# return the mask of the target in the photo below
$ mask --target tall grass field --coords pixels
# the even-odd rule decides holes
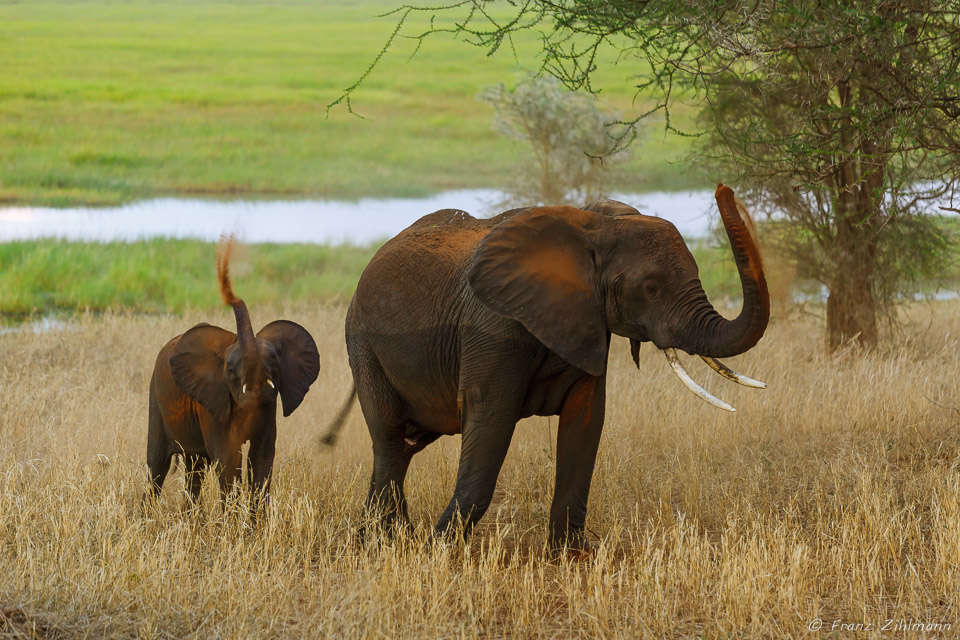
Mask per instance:
[[[128,2],[0,2],[0,202],[54,204],[108,204],[164,194],[242,197],[352,196],[419,196],[454,187],[505,187],[519,164],[533,158],[522,143],[504,138],[492,130],[493,109],[476,98],[482,88],[501,82],[511,86],[539,67],[537,37],[523,36],[494,56],[446,35],[428,38],[415,57],[416,42],[400,37],[353,97],[354,116],[343,106],[326,109],[362,76],[392,34],[399,16],[377,17],[405,3],[398,0],[349,0],[254,2]],[[664,133],[662,120],[652,119],[623,178],[623,191],[702,188],[720,177],[702,176],[679,164],[689,148],[690,139]],[[597,74],[601,108],[632,117],[649,109],[648,98],[634,95],[641,67],[629,57]],[[403,35],[419,34],[429,26],[429,13],[407,19]],[[674,121],[693,130],[693,110],[681,108]],[[602,54],[613,62],[616,51]]]
[[[957,301],[917,305],[908,310],[901,347],[824,356],[821,326],[806,316],[776,317],[759,345],[730,364],[770,383],[764,392],[731,385],[691,358],[687,365],[696,378],[739,409],[734,415],[710,408],[682,387],[654,347],[641,348],[639,372],[630,360],[627,341],[616,337],[611,348],[607,419],[592,487],[587,525],[595,550],[588,558],[553,557],[543,549],[553,482],[556,418],[526,419],[517,428],[492,507],[468,543],[425,547],[423,540],[453,492],[460,438],[446,436],[415,457],[406,483],[414,529],[394,540],[362,544],[358,538],[372,455],[364,421],[355,408],[337,448],[324,448],[318,441],[352,384],[343,342],[343,303],[265,305],[247,295],[255,328],[280,316],[303,323],[318,340],[321,374],[297,413],[280,421],[272,499],[257,527],[251,527],[242,494],[221,509],[214,482],[208,480],[199,507],[189,508],[180,469],[172,473],[156,506],[139,509],[144,489],[148,385],[156,353],[169,338],[203,320],[231,328],[230,309],[188,310],[184,316],[78,315],[52,331],[0,333],[0,635],[15,638],[641,638],[957,637],[960,600],[960,342]]]

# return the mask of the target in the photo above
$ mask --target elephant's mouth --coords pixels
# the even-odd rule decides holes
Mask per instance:
[[[673,371],[678,377],[695,395],[714,407],[732,412],[737,411],[732,406],[711,394],[693,380],[681,364],[674,348],[664,348],[662,350]],[[763,389],[767,387],[766,383],[751,378],[738,373],[712,357],[700,356],[715,372],[724,377],[741,385],[753,388]]]

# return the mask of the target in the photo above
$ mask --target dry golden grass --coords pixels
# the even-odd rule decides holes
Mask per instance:
[[[62,331],[0,335],[0,637],[401,638],[438,637],[804,637],[815,618],[829,634],[836,620],[874,625],[855,637],[890,637],[878,628],[888,619],[947,625],[926,635],[952,637],[960,626],[960,447],[960,366],[959,303],[916,308],[906,346],[869,355],[824,356],[820,327],[806,319],[778,320],[755,350],[735,361],[738,368],[771,384],[766,392],[737,388],[690,360],[695,376],[739,409],[728,415],[701,403],[679,384],[654,348],[641,349],[642,374],[634,370],[623,339],[612,346],[607,423],[594,479],[588,523],[597,551],[589,560],[553,559],[542,550],[553,481],[556,418],[528,420],[519,426],[492,508],[468,545],[425,550],[420,541],[452,493],[460,439],[445,437],[415,458],[406,486],[416,533],[382,545],[359,546],[356,537],[372,454],[361,414],[355,409],[337,449],[323,449],[316,441],[349,389],[340,307],[269,310],[251,304],[255,326],[279,316],[295,319],[310,329],[321,347],[321,376],[298,412],[280,423],[272,502],[259,529],[249,528],[243,502],[234,501],[223,516],[211,481],[199,509],[188,510],[180,470],[171,473],[158,506],[142,514],[137,506],[146,484],[144,468],[148,383],[157,351],[171,337],[202,319],[230,327],[230,311],[179,318],[116,315],[75,319]]]

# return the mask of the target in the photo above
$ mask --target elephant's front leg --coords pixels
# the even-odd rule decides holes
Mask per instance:
[[[251,503],[252,513],[256,514],[259,509],[265,502],[268,494],[275,454],[276,430],[275,426],[251,438],[250,447],[248,455],[248,468],[250,479]]]
[[[238,447],[234,450],[226,450],[221,452],[216,459],[218,467],[219,481],[222,499],[226,499],[232,488],[242,480],[242,450]]]
[[[462,421],[462,442],[458,473],[454,495],[436,525],[435,535],[443,535],[459,521],[463,523],[464,533],[468,533],[473,526],[483,516],[490,504],[496,487],[497,478],[508,450],[517,419],[513,412],[493,413],[469,407],[470,403],[465,402]]]
[[[202,473],[209,462],[209,458],[204,454],[198,454],[184,455],[185,469],[185,480],[191,505],[196,503],[200,496],[202,488]]]
[[[589,547],[585,534],[585,523],[589,491],[604,420],[605,404],[605,376],[597,377],[588,377],[574,385],[568,392],[560,413],[557,448],[557,465],[554,497],[550,512],[550,543],[553,548],[585,549]]]
[[[227,495],[236,483],[242,481],[242,449],[244,440],[226,424],[222,424],[209,420],[201,421],[201,426],[205,448],[210,460],[214,463],[218,476],[222,502],[226,501]]]
[[[242,448],[243,442],[237,437],[229,433],[223,434],[217,433],[210,437],[205,439],[211,459],[215,462],[218,475],[222,501],[224,501],[234,485],[242,481]]]

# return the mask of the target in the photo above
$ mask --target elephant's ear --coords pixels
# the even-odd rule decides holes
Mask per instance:
[[[278,320],[268,324],[257,334],[257,338],[270,344],[276,352],[276,360],[273,367],[276,385],[281,397],[284,418],[289,416],[302,402],[311,384],[317,379],[320,369],[318,348],[310,333],[297,323],[285,320]]]
[[[229,422],[231,407],[231,395],[223,374],[223,353],[236,339],[236,334],[205,323],[194,327],[181,336],[170,359],[170,366],[174,381],[180,390],[196,400],[221,423]]]
[[[594,254],[587,235],[603,221],[597,214],[569,207],[538,207],[522,212],[494,227],[476,250],[468,272],[469,284],[480,301],[492,311],[521,323],[548,348],[572,364],[592,375],[601,375],[605,369],[608,345],[606,322],[598,286]]]

